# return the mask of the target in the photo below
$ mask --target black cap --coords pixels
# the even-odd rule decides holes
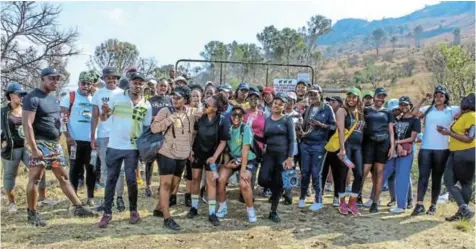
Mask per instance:
[[[127,78],[122,78],[119,82],[119,88],[120,88],[124,90],[125,90],[129,89],[129,80],[128,82]]]
[[[251,97],[251,96],[255,96],[259,98],[260,98],[260,93],[254,89],[252,88],[250,88],[250,91],[248,93],[247,98],[246,96],[247,99]]]
[[[28,93],[26,92],[21,84],[17,82],[11,82],[7,87],[6,92],[9,93],[13,93],[15,94],[24,95]]]
[[[387,93],[385,89],[381,87],[377,88],[375,90],[374,96],[378,95],[383,94],[386,96],[387,96]]]
[[[274,97],[275,101],[276,99],[280,100],[285,103],[288,103],[288,97],[287,95],[280,92],[278,92]]]
[[[318,85],[317,84],[315,85],[310,86],[310,89],[309,87],[308,92],[315,92],[322,93],[322,88]]]
[[[114,76],[118,78],[120,78],[121,77],[119,73],[117,73],[117,71],[115,67],[105,67],[102,71],[102,78],[104,78],[108,76]]]
[[[441,93],[446,95],[447,93],[447,89],[443,86],[437,86],[435,89],[434,93]]]
[[[141,79],[144,81],[147,79],[140,73],[136,72],[135,72],[131,74],[130,79],[130,80]]]
[[[172,94],[173,95],[185,98],[188,98],[190,95],[190,88],[189,88],[185,86],[178,86],[173,89]]]
[[[407,96],[401,96],[399,99],[399,104],[405,104],[412,105],[411,99]]]
[[[336,101],[340,103],[341,104],[343,104],[343,101],[341,97],[339,96],[332,96],[330,97],[326,97],[325,101],[326,100],[328,102],[332,101]]]
[[[40,73],[41,77],[48,76],[62,76],[62,74],[61,74],[55,70],[55,69],[51,67],[47,67],[47,68],[42,69]]]

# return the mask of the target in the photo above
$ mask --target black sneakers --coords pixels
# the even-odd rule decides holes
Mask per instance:
[[[117,198],[116,202],[118,211],[121,212],[125,211],[126,207],[125,208],[125,204],[122,197],[117,197]]]
[[[220,224],[219,220],[216,215],[217,214],[211,214],[213,215],[209,215],[209,220],[213,226],[219,226]]]
[[[276,223],[280,223],[281,221],[280,217],[279,216],[276,212],[270,212],[269,216],[268,218],[272,221]]]
[[[33,225],[42,227],[46,226],[46,223],[39,214],[36,210],[28,210],[28,222]]]
[[[377,203],[374,202],[374,204],[373,202],[369,210],[370,213],[377,213],[379,212]]]
[[[94,217],[99,216],[98,214],[90,210],[85,208],[82,206],[76,206],[74,211],[74,215],[80,217]]]
[[[177,231],[181,229],[181,228],[172,218],[168,218],[164,220],[164,227],[172,230]]]
[[[169,199],[169,207],[171,207],[175,205],[176,205],[177,201],[177,199],[176,195],[171,195]]]
[[[434,204],[432,204],[429,208],[427,212],[425,213],[428,215],[434,215],[436,212],[436,205]]]
[[[411,216],[415,216],[425,213],[426,210],[424,206],[423,205],[417,204],[411,215]]]
[[[198,215],[198,210],[196,208],[192,207],[189,211],[186,216],[187,218],[191,219]]]

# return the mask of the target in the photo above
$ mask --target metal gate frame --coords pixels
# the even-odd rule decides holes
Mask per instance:
[[[311,77],[310,82],[313,86],[314,82],[314,69],[310,65],[288,64],[270,63],[248,62],[229,61],[213,60],[207,60],[187,59],[179,59],[175,64],[175,71],[177,72],[178,68],[178,64],[182,62],[189,62],[210,63],[220,63],[220,86],[223,82],[223,64],[229,64],[250,65],[255,65],[266,66],[266,86],[268,86],[269,70],[269,66],[290,67],[309,68],[311,71]]]

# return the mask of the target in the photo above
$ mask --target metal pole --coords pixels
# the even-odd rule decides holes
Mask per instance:
[[[222,79],[223,67],[223,63],[220,63],[220,85],[223,81],[222,82],[223,77]]]
[[[265,86],[268,86],[268,74],[269,68],[267,64],[266,69],[266,75],[265,82]]]

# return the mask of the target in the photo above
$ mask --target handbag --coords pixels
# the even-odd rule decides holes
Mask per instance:
[[[335,152],[339,150],[340,149],[339,136],[338,132],[337,130],[329,140],[325,147],[325,149],[329,152]],[[345,142],[355,129],[357,125],[359,120],[358,113],[356,113],[355,120],[354,124],[349,128],[351,129],[345,129],[344,134],[344,142]]]

